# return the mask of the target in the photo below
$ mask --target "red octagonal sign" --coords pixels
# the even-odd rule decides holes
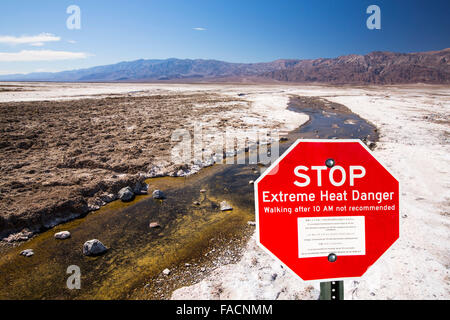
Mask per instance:
[[[304,280],[328,280],[362,276],[371,265],[399,238],[399,182],[373,156],[368,148],[359,140],[298,140],[274,163],[269,167],[255,183],[256,218],[259,244]]]

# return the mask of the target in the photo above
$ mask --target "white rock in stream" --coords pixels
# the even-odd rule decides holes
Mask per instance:
[[[83,254],[88,256],[92,256],[99,255],[107,251],[108,250],[100,241],[96,239],[91,239],[93,240],[86,241],[83,246]]]
[[[167,276],[168,275],[172,272],[170,270],[166,268],[166,269],[163,270],[162,273]]]
[[[159,228],[162,226],[157,222],[151,222],[149,225],[150,228]]]
[[[164,199],[166,198],[164,193],[160,190],[154,190],[152,194],[152,197],[155,199]]]
[[[220,210],[223,211],[228,211],[233,210],[232,206],[226,201],[222,201],[220,204]]]
[[[60,231],[62,232],[55,233],[54,236],[55,239],[63,240],[71,237],[71,233],[68,231]]]
[[[26,257],[30,257],[34,255],[33,249],[28,249],[24,250],[19,254],[24,256]]]
[[[133,200],[135,196],[135,195],[131,187],[127,186],[127,187],[121,189],[118,193],[118,197],[124,202],[128,202]]]

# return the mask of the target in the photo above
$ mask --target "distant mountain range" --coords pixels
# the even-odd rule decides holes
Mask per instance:
[[[227,81],[276,82],[280,81],[304,83],[359,84],[386,84],[417,83],[450,84],[450,48],[442,50],[416,53],[373,52],[366,55],[348,55],[335,58],[326,58],[303,60],[280,60],[264,63],[231,63],[215,60],[189,59],[139,60],[76,70],[53,73],[35,73],[0,76],[0,81],[56,81],[79,82],[105,82],[116,81],[131,82],[136,81],[161,82],[165,81],[176,82],[208,82]]]

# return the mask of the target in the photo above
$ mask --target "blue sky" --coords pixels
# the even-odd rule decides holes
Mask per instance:
[[[363,54],[378,50],[405,52],[439,50],[450,46],[450,0],[409,1],[403,0],[375,1],[355,0],[266,1],[262,0],[173,0],[158,1],[144,0],[52,0],[1,0],[0,5],[0,74],[42,71],[56,71],[88,67],[138,59],[191,58],[215,59],[233,62],[261,62],[284,58],[296,58],[301,59],[338,56],[352,53]],[[366,26],[367,15],[366,8],[374,3],[381,8],[381,30],[369,30]],[[70,30],[65,26],[68,15],[65,10],[71,5],[77,5],[81,10],[81,30]]]

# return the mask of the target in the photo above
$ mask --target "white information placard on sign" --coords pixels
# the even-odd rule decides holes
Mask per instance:
[[[331,252],[338,256],[361,255],[365,255],[365,216],[342,216],[340,217],[310,217],[298,218],[298,238],[299,258],[320,257],[327,257]]]

